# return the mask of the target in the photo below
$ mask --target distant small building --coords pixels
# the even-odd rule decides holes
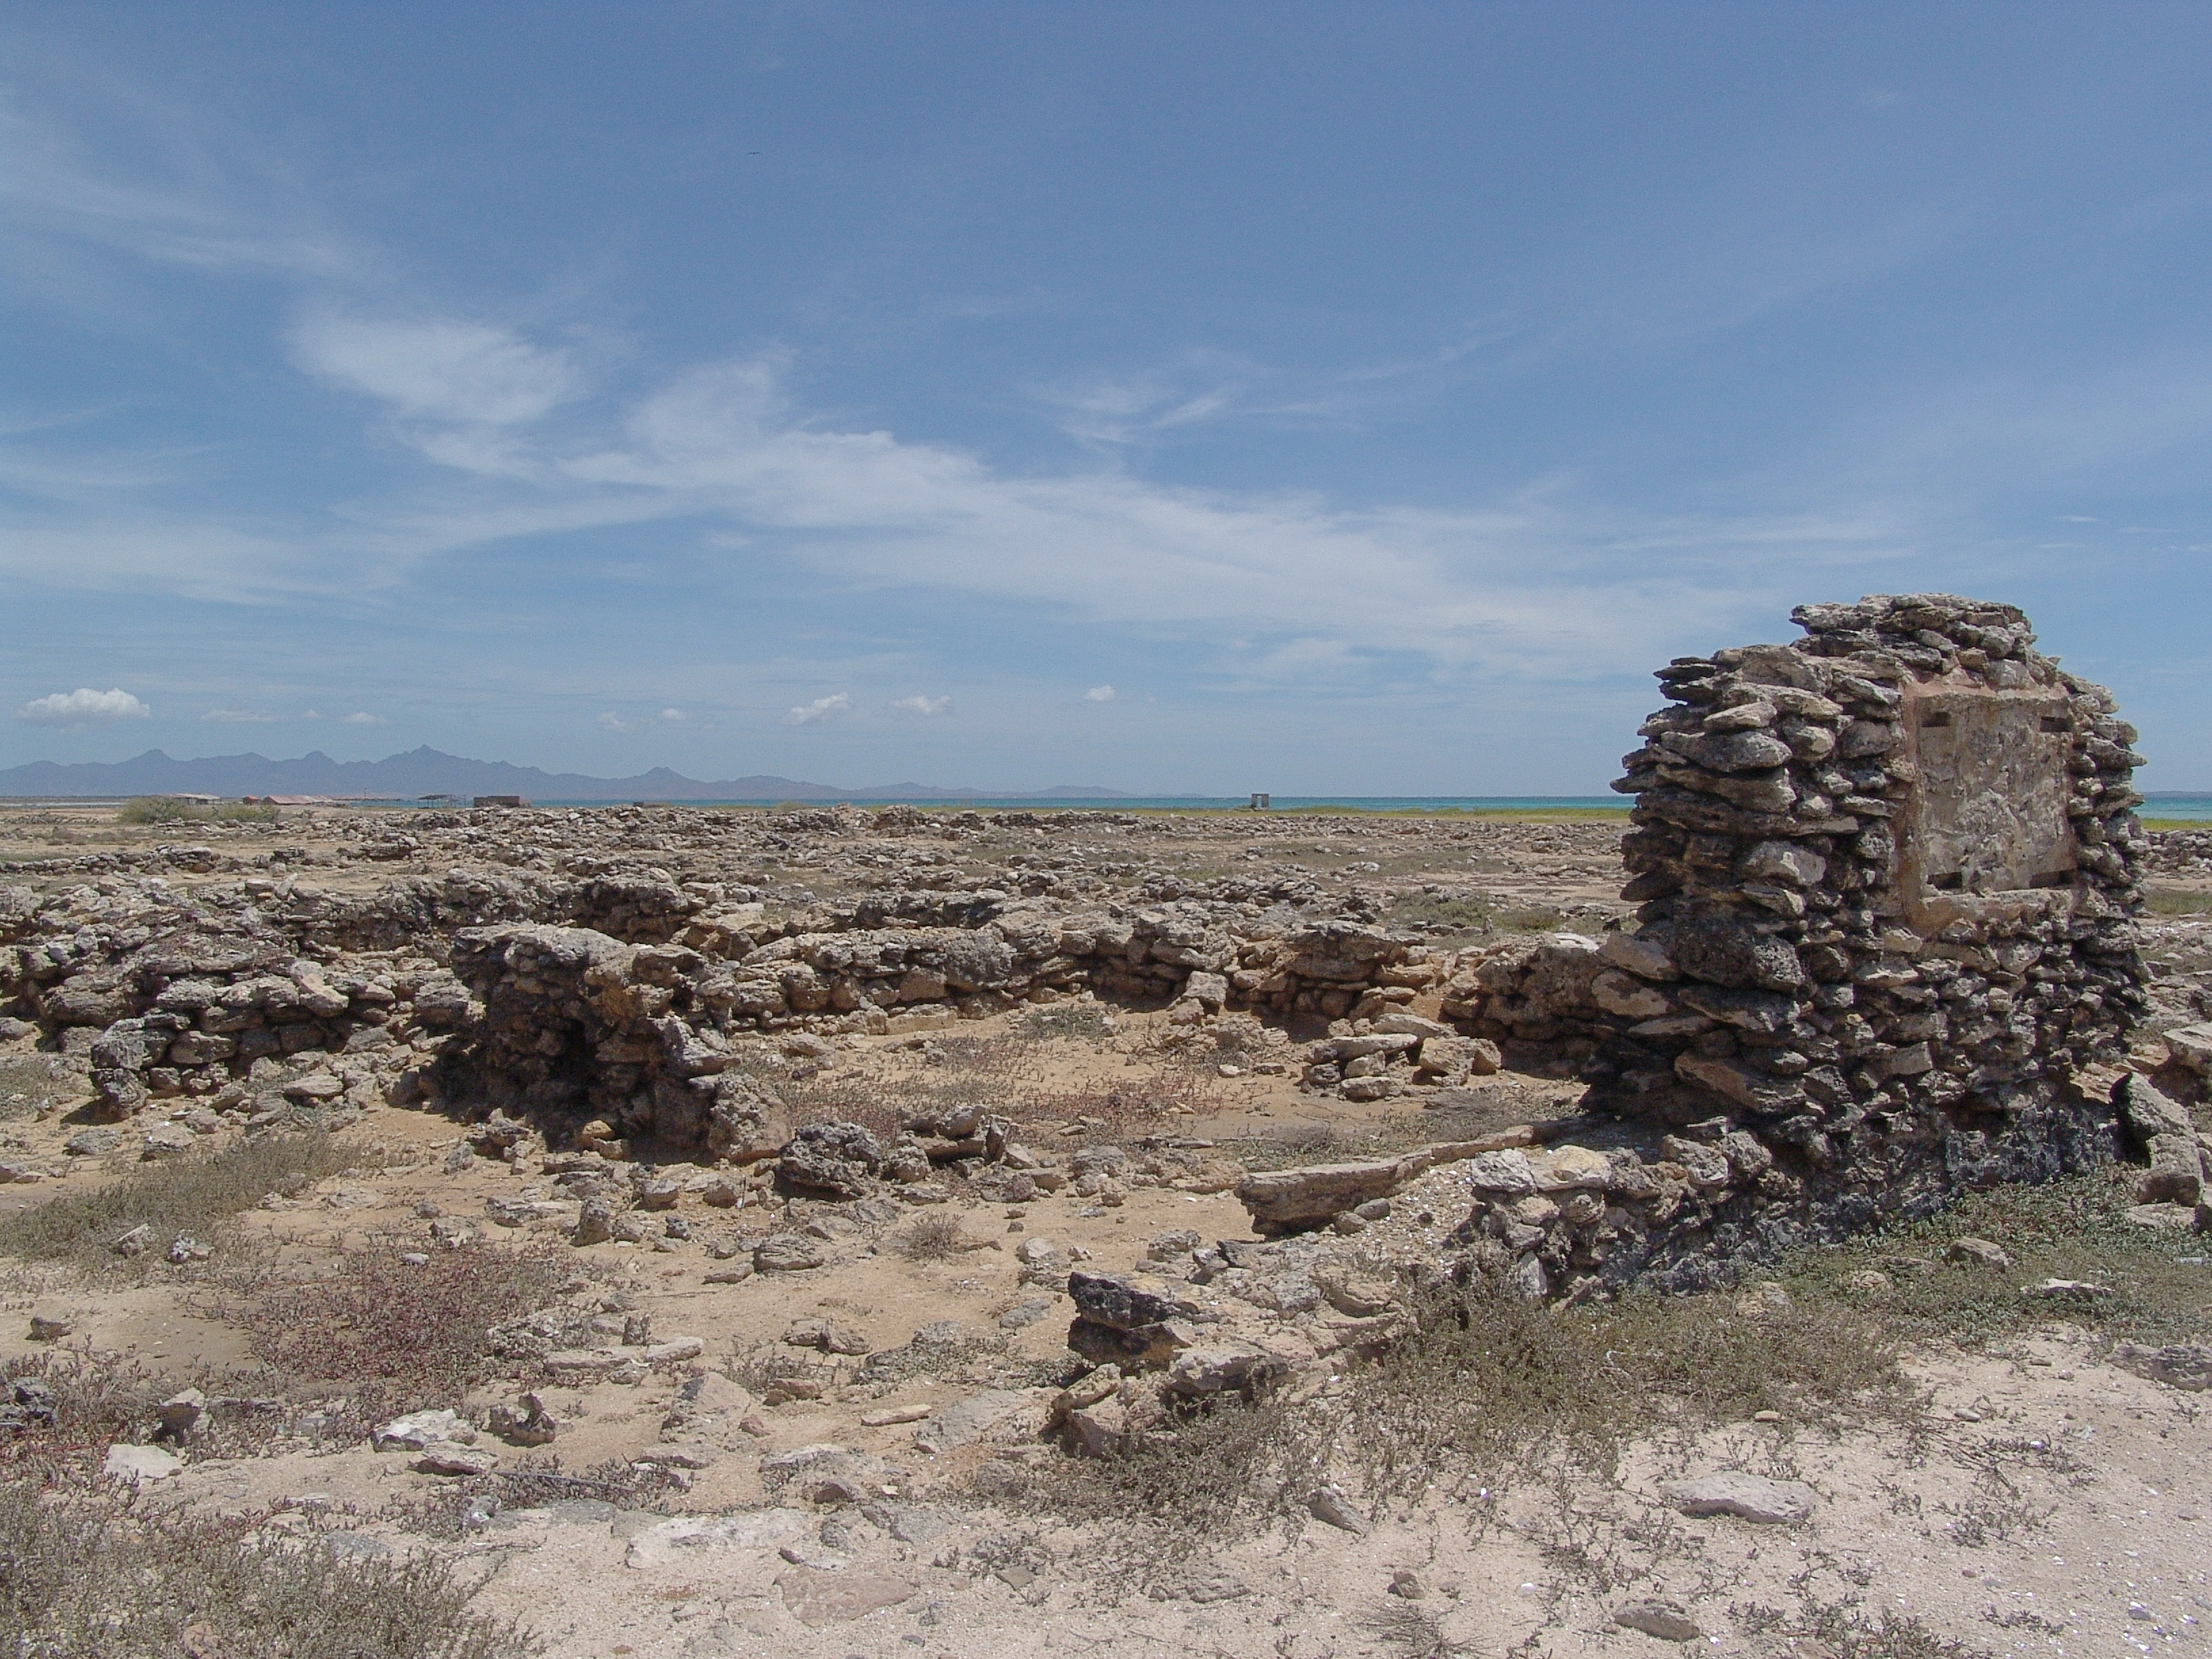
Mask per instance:
[[[472,805],[477,808],[526,808],[531,805],[530,800],[518,795],[489,795],[472,797]]]
[[[260,796],[248,795],[242,798],[244,804],[277,806],[303,807],[333,804],[331,798],[323,796],[267,794]]]
[[[1271,796],[1268,793],[1255,792],[1250,794],[1249,810],[1271,810]]]

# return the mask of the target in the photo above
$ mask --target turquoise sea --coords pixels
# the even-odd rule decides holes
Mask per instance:
[[[1430,813],[1601,810],[1625,814],[1629,805],[1622,795],[1571,797],[1310,797],[1276,794],[1272,799],[1272,811]],[[1249,797],[1161,797],[1158,798],[916,799],[861,799],[794,803],[801,806],[914,805],[932,810],[1000,811],[1126,811],[1151,810],[1218,811],[1246,809]],[[2148,794],[2140,815],[2148,818],[2212,822],[2212,794]],[[764,806],[787,803],[762,800],[667,803],[672,805]],[[548,801],[536,803],[542,806],[605,806],[608,801]]]

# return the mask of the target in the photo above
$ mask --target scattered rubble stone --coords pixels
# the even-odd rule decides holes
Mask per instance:
[[[1357,1534],[1366,1534],[1369,1524],[1365,1517],[1340,1489],[1332,1485],[1323,1485],[1315,1488],[1308,1498],[1308,1510],[1316,1518],[1330,1525]]]

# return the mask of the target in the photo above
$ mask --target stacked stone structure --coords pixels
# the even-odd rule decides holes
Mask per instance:
[[[2106,1121],[2067,1104],[2069,1080],[2091,1064],[2123,1056],[2126,1032],[2147,1003],[2132,914],[2140,905],[2134,738],[2109,696],[2036,651],[2027,619],[2018,609],[1936,594],[1799,607],[1805,640],[1677,659],[1658,673],[1671,704],[1648,720],[1618,788],[1638,799],[1624,851],[1638,930],[1605,943],[1615,998],[1638,992],[1652,1012],[1608,1037],[1588,1065],[1596,1106],[1678,1124],[1728,1112],[1811,1169],[1938,1152],[1945,1184],[2046,1176],[2081,1161]]]
[[[1649,718],[1617,788],[1637,798],[1624,852],[1635,925],[1595,937],[1555,934],[1493,952],[1448,984],[1445,1012],[1510,1044],[1577,1060],[1590,1087],[1570,1145],[1443,1148],[1449,1166],[1359,1165],[1249,1179],[1240,1192],[1261,1228],[1315,1224],[1340,1193],[1370,1197],[1432,1179],[1474,1200],[1457,1236],[1464,1271],[1493,1275],[1529,1296],[1580,1296],[1639,1280],[1685,1290],[1731,1281],[1743,1263],[1936,1208],[1966,1188],[2056,1177],[2132,1152],[2152,1166],[2137,1188],[2144,1202],[2197,1203],[2205,1168],[2185,1115],[2121,1064],[2148,1000],[2135,920],[2148,842],[2135,817],[2133,732],[2108,696],[2040,653],[2021,611],[1949,596],[1917,595],[1798,608],[1806,639],[1677,659],[1658,673],[1671,705]]]

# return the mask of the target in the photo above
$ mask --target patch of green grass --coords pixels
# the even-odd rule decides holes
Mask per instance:
[[[312,1182],[353,1167],[357,1154],[320,1133],[263,1134],[215,1152],[143,1167],[108,1185],[82,1195],[61,1195],[0,1219],[0,1254],[34,1261],[71,1261],[88,1268],[128,1264],[113,1251],[117,1238],[143,1224],[151,1228],[154,1241],[139,1261],[161,1260],[161,1251],[180,1233],[207,1243],[227,1220],[286,1186]]]
[[[1561,912],[1547,907],[1521,905],[1495,906],[1482,898],[1454,897],[1443,898],[1416,891],[1400,899],[1384,918],[1387,927],[1426,927],[1448,928],[1455,938],[1487,937],[1500,933],[1553,931],[1565,921]]]
[[[1565,919],[1562,913],[1551,908],[1540,906],[1508,907],[1496,913],[1495,922],[1498,927],[1513,932],[1549,932],[1559,929]]]
[[[2147,914],[2162,916],[2186,916],[2212,914],[2212,891],[2177,889],[2151,889],[2146,894],[2143,908]]]
[[[1971,1195],[1937,1217],[1792,1258],[1780,1278],[1791,1296],[1809,1307],[1868,1306],[1869,1295],[1847,1284],[1852,1274],[1873,1270],[1887,1275],[1893,1287],[1878,1296],[1880,1318],[1905,1343],[1948,1340],[1976,1344],[2064,1318],[2111,1339],[2160,1343],[2200,1339],[2212,1331],[2212,1269],[2182,1258],[2205,1255],[2205,1238],[2190,1231],[2143,1227],[2128,1220],[2135,1170],[2123,1167],[2038,1186],[2008,1186]],[[1944,1259],[1949,1243],[1965,1236],[1998,1243],[2015,1261],[2007,1271]],[[2052,1279],[2104,1285],[2106,1294],[2057,1304],[2026,1292]]]
[[[1911,1413],[1916,1398],[1898,1365],[1898,1346],[1872,1315],[1788,1310],[1747,1319],[1728,1297],[1632,1296],[1610,1306],[1566,1311],[1492,1292],[1445,1291],[1417,1300],[1413,1331],[1371,1360],[1348,1359],[1338,1389],[1298,1406],[1274,1395],[1194,1407],[1172,1433],[1139,1438],[1121,1457],[1048,1465],[1018,1498],[1048,1509],[1151,1531],[1164,1547],[1211,1547],[1224,1531],[1296,1513],[1312,1487],[1328,1479],[1358,1489],[1372,1505],[1415,1502],[1433,1488],[1497,1485],[1553,1452],[1606,1476],[1632,1438],[1650,1431],[1735,1421],[1771,1408],[1799,1421]]]
[[[2212,1271],[2181,1258],[2203,1253],[2201,1237],[2137,1227],[2127,1221],[2127,1171],[1978,1194],[1938,1218],[1790,1258],[1771,1275],[1787,1294],[1778,1304],[1738,1291],[1670,1297],[1634,1291],[1610,1304],[1562,1309],[1478,1290],[1437,1290],[1414,1298],[1412,1331],[1371,1359],[1346,1358],[1340,1382],[1324,1395],[1294,1406],[1278,1394],[1193,1406],[1165,1431],[1136,1437],[1120,1458],[1067,1461],[1020,1477],[1003,1494],[1015,1502],[1143,1532],[1147,1547],[1186,1551],[1213,1547],[1224,1532],[1295,1516],[1315,1484],[1337,1480],[1377,1508],[1419,1501],[1431,1490],[1495,1486],[1549,1460],[1607,1478],[1632,1439],[1741,1422],[1769,1410],[1793,1425],[1887,1422],[1910,1432],[1923,1404],[1902,1362],[1915,1347],[1945,1340],[1972,1344],[2065,1320],[2112,1340],[2187,1341],[2212,1330]],[[1944,1652],[1903,1626],[1854,1631],[1850,1652],[1875,1659]],[[2017,1264],[2006,1272],[1942,1259],[1949,1241],[1969,1233],[2002,1241]],[[2022,1294],[2050,1277],[2101,1284],[2108,1292],[2078,1305]],[[1854,1287],[1850,1276],[1873,1270],[1889,1276],[1885,1290]]]
[[[1385,927],[1401,929],[1409,927],[1443,928],[1456,935],[1479,936],[1491,931],[1494,914],[1488,905],[1478,900],[1462,897],[1443,898],[1419,891],[1401,897],[1384,917]]]
[[[0,1650],[50,1659],[520,1659],[538,1649],[517,1626],[470,1612],[473,1589],[452,1563],[425,1553],[366,1559],[340,1553],[326,1542],[267,1541],[253,1535],[253,1521],[207,1518],[88,1500],[46,1501],[33,1488],[18,1485],[0,1491]]]
[[[29,1119],[70,1101],[85,1097],[87,1082],[58,1056],[41,1053],[0,1057],[0,1121]]]

